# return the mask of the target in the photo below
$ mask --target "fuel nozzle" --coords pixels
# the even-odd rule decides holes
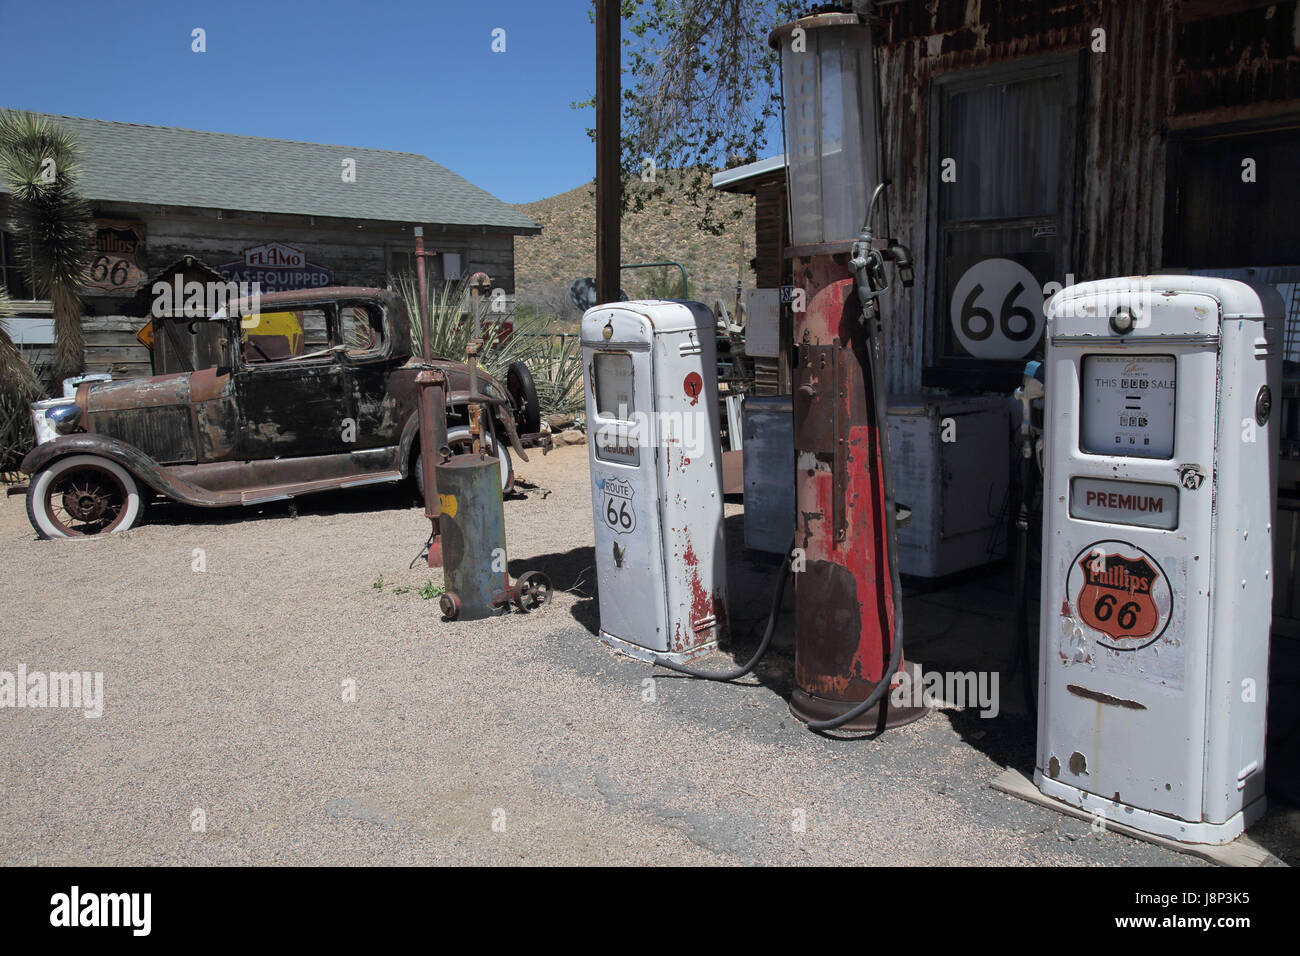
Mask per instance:
[[[900,281],[905,288],[911,288],[914,283],[914,268],[909,249],[896,240],[891,239],[888,248],[888,255],[895,265]]]

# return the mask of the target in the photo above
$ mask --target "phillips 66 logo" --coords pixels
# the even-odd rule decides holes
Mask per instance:
[[[1125,542],[1107,540],[1095,542],[1080,551],[1071,565],[1067,587],[1067,598],[1073,601],[1079,619],[1098,634],[1098,643],[1115,650],[1132,651],[1151,645],[1164,633],[1172,615],[1172,591],[1167,577],[1155,559],[1140,548]]]
[[[1042,288],[1029,270],[1015,261],[1003,258],[990,258],[976,263],[963,274],[955,285],[950,305],[951,320],[955,337],[973,357],[994,359],[1016,359],[1026,356],[1038,341],[1045,323]]]
[[[633,500],[635,491],[627,479],[621,478],[606,477],[599,482],[603,492],[601,512],[607,526],[618,533],[631,533],[636,528],[636,516]]]

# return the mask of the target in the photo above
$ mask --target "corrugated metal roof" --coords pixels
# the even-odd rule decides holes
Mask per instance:
[[[712,178],[712,186],[716,189],[727,190],[747,181],[763,175],[785,169],[785,158],[784,153],[751,163],[726,169],[714,174]]]
[[[123,202],[418,223],[495,227],[518,233],[539,233],[539,225],[507,204],[421,154],[311,143],[65,116],[49,116],[75,135],[83,149],[79,192],[91,201]],[[342,160],[355,159],[356,182],[342,182]]]

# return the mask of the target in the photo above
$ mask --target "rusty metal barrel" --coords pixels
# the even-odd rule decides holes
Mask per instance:
[[[436,475],[439,504],[444,576],[447,592],[441,604],[445,615],[462,620],[475,620],[496,614],[509,604],[510,584],[506,561],[506,541],[499,461],[495,455],[465,454],[446,457],[438,463]]]

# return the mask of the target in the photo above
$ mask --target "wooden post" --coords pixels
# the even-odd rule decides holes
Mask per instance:
[[[621,83],[621,41],[620,0],[596,0],[596,275],[598,304],[619,300],[620,277]]]

